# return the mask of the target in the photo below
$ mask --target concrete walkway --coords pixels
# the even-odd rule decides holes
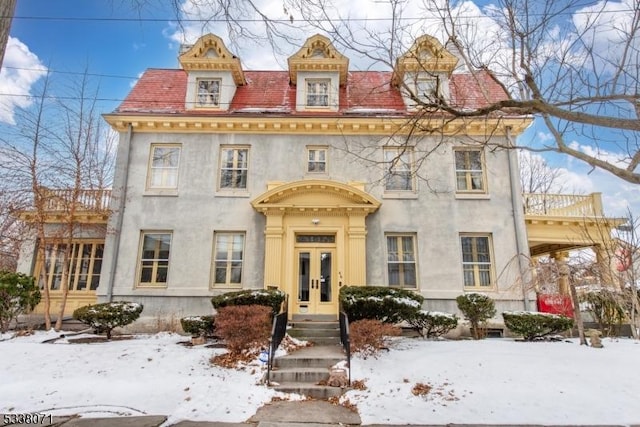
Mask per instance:
[[[328,401],[314,400],[308,401],[286,401],[270,403],[262,407],[245,423],[206,422],[198,421],[182,421],[171,425],[175,427],[316,427],[359,426],[361,423],[359,415],[344,407],[330,404]],[[135,417],[91,418],[63,417],[54,417],[51,423],[45,422],[36,425],[51,427],[168,427],[165,416],[139,416]],[[640,424],[624,425],[619,424],[603,425],[567,425],[511,424],[507,425],[467,424],[426,424],[422,425],[413,425],[409,427],[640,427]],[[34,424],[8,424],[4,422],[5,417],[0,413],[0,426],[10,425],[27,427]],[[372,424],[364,427],[380,427],[389,426],[388,424]]]

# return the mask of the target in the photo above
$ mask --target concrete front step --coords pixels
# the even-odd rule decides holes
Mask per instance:
[[[314,338],[329,337],[340,337],[339,329],[312,329],[293,327],[295,328],[290,328],[286,331],[290,336],[298,338],[310,339]]]
[[[339,330],[339,322],[335,321],[292,321],[288,323],[292,328],[297,329],[316,329]]]
[[[339,387],[335,387],[323,386],[315,384],[295,382],[285,382],[273,387],[275,390],[286,393],[295,393],[308,396],[315,399],[328,399],[332,397],[340,397],[343,393],[343,389]]]
[[[335,345],[327,346],[315,346],[303,348],[287,355],[279,357],[274,360],[274,368],[271,372],[270,382],[274,383],[273,388],[281,392],[302,394],[317,399],[327,399],[334,396],[340,396],[344,390],[340,388],[317,385],[318,383],[329,378],[329,368],[346,359],[342,347]]]
[[[302,367],[300,368],[284,368],[271,371],[271,381],[273,381],[280,384],[289,382],[304,383],[309,383],[316,384],[329,378],[329,369],[322,367],[317,368],[307,367]]]

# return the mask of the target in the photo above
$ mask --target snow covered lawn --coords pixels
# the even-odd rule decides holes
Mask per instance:
[[[557,424],[640,423],[640,369],[640,343],[627,339],[603,340],[604,349],[581,348],[576,342],[526,343],[505,339],[489,339],[482,341],[429,341],[401,338],[394,341],[391,351],[381,353],[378,358],[353,359],[352,379],[365,381],[366,390],[350,390],[344,398],[357,405],[363,423],[552,423]],[[58,334],[39,332],[34,335],[0,342],[0,412],[40,412],[57,415],[78,413],[87,416],[158,414],[170,415],[170,423],[184,419],[221,421],[244,421],[277,393],[257,384],[262,372],[260,361],[242,371],[221,369],[208,363],[211,355],[223,351],[200,346],[189,348],[176,343],[188,339],[174,334],[141,335],[129,340],[87,344],[69,344],[64,339],[55,344],[40,344],[44,340]],[[413,395],[413,387],[427,394]]]

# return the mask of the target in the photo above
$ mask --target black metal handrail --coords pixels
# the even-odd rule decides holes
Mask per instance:
[[[348,374],[348,385],[351,386],[351,371],[350,344],[349,327],[349,323],[347,314],[343,310],[339,314],[340,336],[341,343],[345,351],[347,360]]]
[[[286,296],[280,313],[274,316],[272,327],[271,337],[269,341],[269,349],[267,365],[267,377],[266,379],[267,385],[270,385],[270,374],[272,369],[276,351],[286,334],[286,330],[288,319],[288,296]]]

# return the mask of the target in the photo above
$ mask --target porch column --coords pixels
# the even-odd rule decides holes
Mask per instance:
[[[568,257],[568,253],[564,252],[553,252],[550,257],[554,259],[557,266],[557,270],[559,275],[558,282],[558,289],[560,294],[567,296],[569,295],[569,278],[570,270],[566,262],[566,258]]]
[[[348,211],[349,220],[347,233],[348,235],[348,251],[346,259],[347,265],[347,273],[345,278],[346,282],[342,285],[357,286],[362,286],[366,285],[366,232],[365,218],[368,212],[360,211],[353,211]]]
[[[600,273],[601,285],[608,287],[619,287],[613,277],[612,272],[614,267],[613,264],[613,259],[612,252],[608,251],[606,247],[602,244],[598,244],[593,248],[595,252],[596,256],[596,260]]]
[[[263,213],[266,215],[265,240],[265,257],[264,284],[265,288],[269,286],[275,286],[279,289],[283,290],[282,270],[283,260],[282,256],[283,242],[283,223],[284,211],[276,211],[270,210]]]

